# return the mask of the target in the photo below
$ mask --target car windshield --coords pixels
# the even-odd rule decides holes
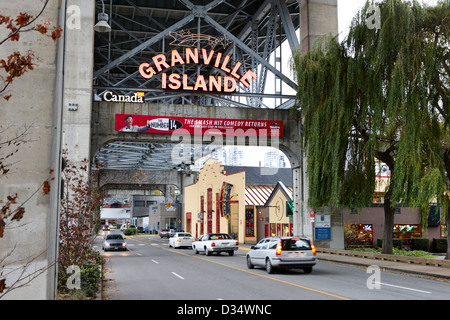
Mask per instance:
[[[282,242],[282,250],[288,250],[292,251],[303,250],[307,250],[311,249],[309,241],[303,239],[293,238],[291,239],[283,239]]]
[[[113,235],[109,235],[105,238],[108,240],[123,240],[123,239],[122,235],[118,234],[111,234]]]
[[[209,239],[212,240],[229,239],[233,239],[227,234],[213,234],[211,235],[210,235]]]
[[[178,233],[178,236],[181,237],[192,237],[192,235],[188,233]]]

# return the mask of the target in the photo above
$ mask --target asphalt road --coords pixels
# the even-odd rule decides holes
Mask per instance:
[[[385,272],[378,273],[362,268],[325,262],[318,262],[311,274],[306,274],[301,270],[287,270],[270,275],[263,269],[247,269],[245,261],[246,250],[238,250],[233,257],[226,254],[207,256],[203,254],[196,255],[191,249],[178,249],[168,248],[168,239],[161,239],[157,236],[137,236],[127,238],[128,250],[124,252],[101,252],[108,261],[108,290],[104,293],[106,299],[131,300],[230,300],[234,301],[251,300],[255,301],[286,300],[444,300],[450,300],[450,282],[421,278],[409,275]],[[101,246],[101,239],[97,238],[95,247],[100,250]]]

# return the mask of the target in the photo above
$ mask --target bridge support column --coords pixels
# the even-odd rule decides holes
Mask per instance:
[[[322,35],[327,34],[338,35],[338,23],[337,0],[298,0],[300,5],[300,42],[301,50],[305,53],[312,49],[315,40]]]
[[[69,160],[76,164],[80,162],[85,158],[90,159],[90,145],[91,127],[93,72],[94,32],[93,28],[96,21],[95,12],[95,1],[71,0],[67,10],[66,19],[68,20],[65,32],[64,52],[65,58],[63,88],[64,92],[62,148],[68,150],[68,154]]]
[[[315,40],[322,35],[327,34],[338,35],[338,29],[337,0],[298,0],[300,5],[300,46],[303,53],[307,53],[313,46]],[[293,185],[294,215],[293,219],[294,229],[294,234],[308,237],[314,240],[313,224],[310,217],[311,208],[308,207],[308,181],[306,167],[306,153],[301,149],[291,162],[293,170]],[[302,137],[301,126],[299,126],[300,131],[299,135],[302,142]]]

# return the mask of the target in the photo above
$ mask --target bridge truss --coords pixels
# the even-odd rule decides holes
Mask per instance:
[[[109,89],[126,96],[137,91],[145,92],[145,102],[177,104],[222,105],[245,107],[266,107],[289,108],[293,103],[294,97],[292,93],[296,88],[296,84],[285,75],[291,71],[283,69],[282,58],[291,56],[290,52],[282,52],[280,44],[288,40],[290,51],[300,46],[296,32],[299,26],[299,5],[297,0],[217,0],[213,1],[201,0],[174,0],[170,1],[148,0],[104,0],[105,11],[110,17],[109,23],[112,29],[110,33],[95,33],[95,51],[94,90],[99,98]],[[252,70],[256,77],[248,88],[240,84],[233,95],[224,95],[201,92],[186,94],[186,92],[170,92],[161,89],[161,73],[150,79],[145,79],[139,74],[138,67],[141,63],[150,61],[153,56],[173,50],[183,51],[183,44],[173,42],[173,35],[179,33],[217,37],[226,37],[227,41],[213,44],[197,44],[231,57],[231,64],[238,61],[242,63],[241,70]],[[192,78],[199,74],[213,72],[219,75],[224,72],[204,65],[186,65],[171,67],[176,72],[188,75]],[[97,1],[97,9],[100,13],[103,7],[101,1]],[[283,94],[283,88],[288,88],[289,94]],[[268,105],[265,101],[276,101]],[[188,79],[192,84],[195,79]]]
[[[106,91],[111,91],[123,95],[130,95],[140,91],[145,93],[145,103],[241,107],[250,108],[273,108],[288,109],[294,104],[296,85],[287,75],[291,70],[283,70],[285,59],[289,59],[293,50],[299,47],[298,35],[300,8],[297,0],[150,0],[102,0],[96,0],[97,14],[104,10],[109,16],[109,24],[112,30],[108,33],[95,32],[94,59],[94,92],[96,100],[100,100]],[[240,61],[241,74],[250,69],[256,76],[247,88],[239,82],[233,95],[198,91],[194,92],[167,91],[162,89],[162,73],[158,73],[150,79],[143,78],[138,69],[140,64],[152,61],[152,57],[176,50],[181,53],[185,51],[183,42],[175,39],[174,35],[192,35],[204,38],[205,36],[222,41],[199,41],[189,44],[199,49],[205,46],[209,51],[219,52],[230,57],[230,66]],[[133,142],[117,142],[103,147],[96,156],[96,161],[108,169],[173,169],[173,165],[169,162],[171,145],[137,144]],[[171,67],[171,72],[189,75],[189,83],[193,84],[198,74],[226,75],[221,69],[199,64],[184,64]],[[280,44],[286,41],[288,46],[284,53]]]

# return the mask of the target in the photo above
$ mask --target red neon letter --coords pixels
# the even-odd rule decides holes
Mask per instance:
[[[240,75],[236,73],[240,67],[241,65],[240,61],[239,63],[238,61],[235,66],[231,72],[231,75],[238,79],[240,79]]]
[[[142,63],[139,67],[139,72],[144,78],[149,79],[154,75],[156,74],[156,73],[152,67],[147,63]]]
[[[189,64],[192,58],[192,62],[196,64],[200,63],[199,62],[198,55],[198,49],[196,48],[194,48],[194,52],[193,53],[191,48],[186,48],[185,52],[186,58],[186,63]]]
[[[236,80],[234,78],[225,76],[224,79],[224,92],[234,92],[236,88]],[[231,82],[231,87],[230,85]]]
[[[166,68],[167,68],[171,67],[166,63],[166,57],[162,54],[161,54],[154,56],[152,59],[154,63],[156,68],[157,68],[158,72],[162,71],[161,65],[162,65]]]
[[[216,78],[214,76],[210,75],[209,78],[209,91],[213,91],[215,86],[215,89],[219,92],[221,92],[221,76],[218,76],[216,81]]]
[[[193,90],[193,87],[192,86],[188,86],[188,76],[187,74],[183,74],[183,90]]]
[[[194,88],[195,92],[200,86],[203,90],[204,91],[208,91],[206,83],[203,75],[199,75],[196,81],[196,83]]]
[[[243,85],[247,87],[251,86],[249,82],[253,81],[252,80],[251,78],[256,79],[257,76],[250,70],[248,70],[242,77],[240,80]]]
[[[210,54],[208,57],[206,50],[207,49],[202,49],[202,53],[204,64],[207,65],[209,64],[213,56],[214,52],[214,50],[212,50],[211,49]]]
[[[182,64],[184,64],[184,61],[180,55],[177,50],[172,50],[171,61],[171,66],[173,66],[177,63]]]
[[[225,56],[225,58],[220,69],[221,69],[226,72],[229,73],[230,71],[230,69],[225,66],[228,64],[230,58],[227,54],[227,56]]]
[[[181,82],[179,80],[181,75],[174,73],[169,76],[170,85],[169,83],[169,88],[170,88],[175,90],[180,88],[181,86]]]

